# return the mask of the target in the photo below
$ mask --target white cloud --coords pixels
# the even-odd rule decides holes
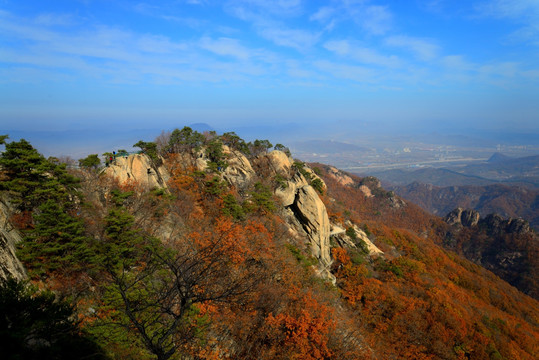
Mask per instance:
[[[326,22],[330,20],[336,11],[336,9],[332,7],[328,7],[327,6],[319,8],[317,12],[311,15],[309,19],[312,21]]]
[[[219,55],[224,56],[231,56],[239,59],[244,60],[248,59],[250,55],[250,50],[241,45],[237,39],[225,38],[220,38],[216,40],[212,39],[208,37],[205,37],[200,40],[199,46],[204,49]]]
[[[272,55],[256,49],[249,49],[241,45],[238,40],[229,38],[214,39],[206,37],[197,42],[178,42],[161,35],[144,34],[103,26],[89,26],[81,30],[74,30],[69,32],[52,30],[46,26],[36,25],[26,19],[14,17],[10,19],[0,15],[0,31],[12,40],[1,49],[0,62],[18,70],[19,74],[13,73],[8,78],[16,82],[24,74],[57,72],[59,82],[66,73],[74,79],[92,78],[107,82],[132,83],[151,81],[163,83],[176,83],[180,81],[209,81],[213,82],[226,81],[250,81],[250,77],[264,76],[273,65],[265,59],[272,59]],[[233,59],[241,61],[241,65],[236,61],[223,61],[214,55],[229,56]],[[50,81],[51,76],[32,79],[36,82]]]
[[[390,46],[398,47],[403,48],[415,54],[418,59],[425,61],[431,60],[437,56],[439,49],[439,47],[430,40],[406,36],[399,35],[397,36],[392,36],[385,39],[385,43]]]
[[[336,63],[325,60],[315,61],[314,66],[321,71],[325,72],[336,78],[344,79],[359,82],[372,82],[376,77],[376,71],[372,69],[366,67],[349,65],[345,64]]]
[[[285,16],[298,16],[303,10],[303,4],[301,0],[275,0],[271,1],[263,0],[231,0],[224,6],[228,8],[244,8],[259,14]]]
[[[258,31],[261,36],[271,41],[280,46],[290,47],[298,50],[302,50],[313,46],[318,40],[318,35],[312,33],[308,31],[299,29],[290,29],[281,27],[276,24],[275,26],[267,26],[262,26]]]
[[[442,65],[454,71],[469,71],[474,69],[475,65],[466,61],[464,57],[461,55],[447,55],[449,56],[444,56],[441,60]]]
[[[539,1],[535,0],[491,0],[482,2],[475,7],[480,16],[497,18],[498,19],[510,19],[522,27],[508,35],[509,39],[524,41],[528,41],[539,46]]]
[[[359,21],[364,28],[371,33],[377,35],[381,35],[386,33],[391,27],[392,15],[386,6],[369,6],[364,8],[362,16]]]
[[[329,41],[324,44],[324,47],[328,50],[333,52],[340,56],[347,57],[366,64],[372,64],[387,67],[394,67],[399,66],[400,61],[399,61],[398,57],[392,55],[390,56],[383,55],[372,49],[364,47],[353,45],[348,41],[344,40],[340,40],[336,41]]]

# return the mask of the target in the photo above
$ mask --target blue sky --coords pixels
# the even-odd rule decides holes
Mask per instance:
[[[465,128],[539,132],[539,0],[412,0],[404,1],[352,0],[305,1],[299,0],[190,0],[141,2],[122,0],[58,0],[52,1],[0,0],[0,130],[46,130],[172,128],[203,121],[219,129],[232,130],[243,126],[299,124],[334,125],[349,131],[367,131],[370,126],[385,129],[435,129]]]

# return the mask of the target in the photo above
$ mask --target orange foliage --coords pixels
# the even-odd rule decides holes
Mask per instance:
[[[302,296],[294,296],[293,302],[289,311],[275,315],[271,314],[267,317],[267,322],[273,330],[275,338],[281,338],[276,344],[284,353],[288,359],[299,359],[306,360],[327,359],[331,358],[332,353],[328,346],[328,336],[330,332],[334,330],[336,326],[332,317],[333,313],[331,308],[316,301],[310,292]]]

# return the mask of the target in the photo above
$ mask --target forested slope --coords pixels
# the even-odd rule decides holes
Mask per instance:
[[[375,179],[352,177],[324,165],[308,166],[290,158],[284,145],[268,153],[271,146],[266,140],[247,143],[231,132],[219,136],[214,133],[200,134],[185,128],[162,136],[154,142],[137,142],[143,153],[124,160],[118,158],[104,170],[97,164],[87,163],[71,175],[56,159],[45,159],[26,142],[10,142],[1,156],[3,194],[16,208],[10,219],[24,235],[17,254],[28,270],[30,280],[42,290],[27,290],[40,295],[46,289],[54,292],[57,304],[69,306],[64,314],[54,313],[66,324],[79,330],[61,341],[50,341],[38,330],[38,341],[23,334],[33,333],[23,324],[17,340],[23,350],[36,355],[44,348],[53,353],[59,344],[84,342],[85,346],[67,348],[58,358],[161,359],[534,359],[538,357],[539,302],[523,294],[488,271],[439,246],[446,223],[380,188]],[[146,173],[130,168],[125,179],[116,174],[124,162],[147,164]],[[2,310],[8,315],[18,301],[4,301]],[[20,298],[5,290],[1,299]],[[166,182],[155,188],[153,178]],[[6,281],[3,290],[15,287]],[[10,347],[9,358],[18,352]]]

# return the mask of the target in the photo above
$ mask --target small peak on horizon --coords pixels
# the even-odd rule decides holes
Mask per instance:
[[[489,163],[503,162],[504,161],[511,159],[511,157],[503,154],[499,152],[495,152],[488,160]]]

